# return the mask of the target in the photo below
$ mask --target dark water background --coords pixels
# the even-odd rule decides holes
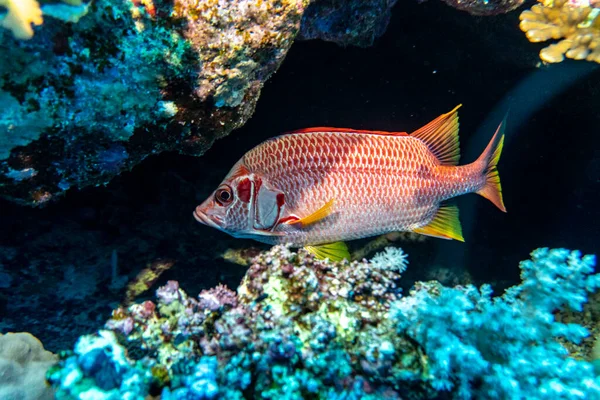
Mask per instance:
[[[232,165],[248,150],[263,140],[289,130],[312,126],[332,126],[370,129],[412,131],[460,103],[461,143],[468,154],[461,162],[471,162],[492,136],[494,125],[477,132],[488,118],[495,125],[501,120],[507,104],[511,105],[506,145],[499,166],[508,214],[503,214],[483,198],[471,194],[459,200],[466,244],[430,239],[422,243],[399,243],[409,254],[410,264],[404,285],[408,289],[414,280],[430,279],[440,269],[457,276],[467,274],[474,283],[491,282],[499,289],[518,281],[518,261],[527,258],[529,251],[541,246],[577,248],[587,253],[598,251],[600,183],[600,71],[592,64],[570,61],[541,70],[537,69],[539,45],[530,44],[518,27],[518,12],[498,17],[476,18],[432,0],[422,4],[408,0],[397,3],[388,31],[370,48],[362,49],[315,41],[295,43],[280,70],[266,83],[255,114],[245,127],[220,140],[200,159],[170,153],[152,157],[104,187],[71,190],[63,200],[42,209],[29,209],[0,200],[0,261],[9,284],[0,285],[0,331],[31,331],[51,350],[71,347],[78,336],[99,328],[123,293],[108,289],[116,253],[120,275],[132,276],[156,258],[171,258],[177,262],[156,284],[176,278],[190,294],[222,282],[236,288],[246,268],[225,262],[218,256],[229,247],[262,246],[250,241],[237,240],[194,221],[191,210],[213,191]],[[546,74],[537,87],[518,86],[534,74]],[[553,92],[560,80],[573,83],[555,96]]]

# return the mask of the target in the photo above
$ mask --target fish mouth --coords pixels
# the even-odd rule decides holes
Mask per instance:
[[[217,229],[222,230],[222,227],[216,223],[216,222],[209,218],[208,217],[205,213],[196,208],[193,213],[194,218],[199,222],[206,225]]]

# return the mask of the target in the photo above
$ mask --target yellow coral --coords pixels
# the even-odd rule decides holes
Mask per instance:
[[[0,27],[11,30],[15,38],[20,39],[30,39],[33,35],[33,30],[30,24],[39,25],[43,24],[42,10],[39,4],[36,0],[0,0],[0,6],[4,6],[8,9],[8,13],[4,16],[0,16]],[[62,0],[62,2],[72,6],[82,6],[82,0]],[[87,8],[84,8],[79,11],[78,18],[87,12]],[[51,13],[48,15],[61,19],[61,17]],[[69,22],[77,22],[77,13],[75,13],[75,19]],[[46,13],[46,8],[43,12]]]
[[[531,9],[523,12],[520,16],[520,28],[531,42],[540,42],[552,39],[563,39],[558,42],[540,50],[540,57],[544,62],[555,63],[563,61],[565,57],[578,60],[584,59],[595,62],[600,63],[600,9],[592,7],[589,1],[585,0],[538,0],[539,4],[534,5]]]
[[[33,30],[30,24],[41,25],[43,21],[41,8],[40,7],[36,0],[0,0],[0,4],[8,9],[8,13],[0,22],[0,26],[11,30],[14,36],[19,39],[30,39],[33,35]]]

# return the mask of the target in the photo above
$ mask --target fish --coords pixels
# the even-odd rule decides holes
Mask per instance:
[[[488,145],[473,163],[458,166],[460,156],[458,106],[411,133],[361,130],[346,128],[316,127],[294,131],[269,139],[250,150],[235,164],[215,191],[193,211],[196,221],[239,238],[248,238],[269,244],[289,244],[293,247],[303,247],[320,258],[339,260],[349,257],[346,241],[394,232],[411,232],[444,239],[464,241],[457,206],[447,200],[468,193],[476,193],[486,198],[502,211],[506,213],[497,165],[503,148],[506,118],[500,123]]]

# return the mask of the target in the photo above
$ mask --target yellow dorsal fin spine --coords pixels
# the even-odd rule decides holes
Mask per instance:
[[[350,260],[350,254],[347,245],[343,242],[335,242],[326,244],[311,246],[306,246],[305,249],[319,259],[325,259],[327,258],[332,261],[341,261],[344,259]]]
[[[286,222],[291,225],[299,223],[305,226],[316,222],[330,215],[333,210],[333,206],[335,202],[335,199],[332,199],[329,201],[315,212],[303,218],[297,220]]]
[[[486,183],[477,193],[488,199],[502,211],[506,213],[506,208],[503,201],[502,190],[497,165],[499,161],[503,147],[505,134],[504,133],[506,125],[506,116],[498,127],[490,142],[480,157],[477,162],[482,166],[486,179]]]
[[[432,221],[427,225],[420,228],[414,229],[415,233],[446,239],[452,239],[464,242],[461,225],[459,219],[459,211],[457,206],[453,205],[448,205],[444,206],[441,206],[438,210]]]
[[[430,150],[438,159],[442,164],[449,165],[457,165],[460,158],[459,130],[458,109],[463,105],[461,103],[449,112],[441,115],[426,125],[410,134],[411,136],[422,140],[428,146]]]

